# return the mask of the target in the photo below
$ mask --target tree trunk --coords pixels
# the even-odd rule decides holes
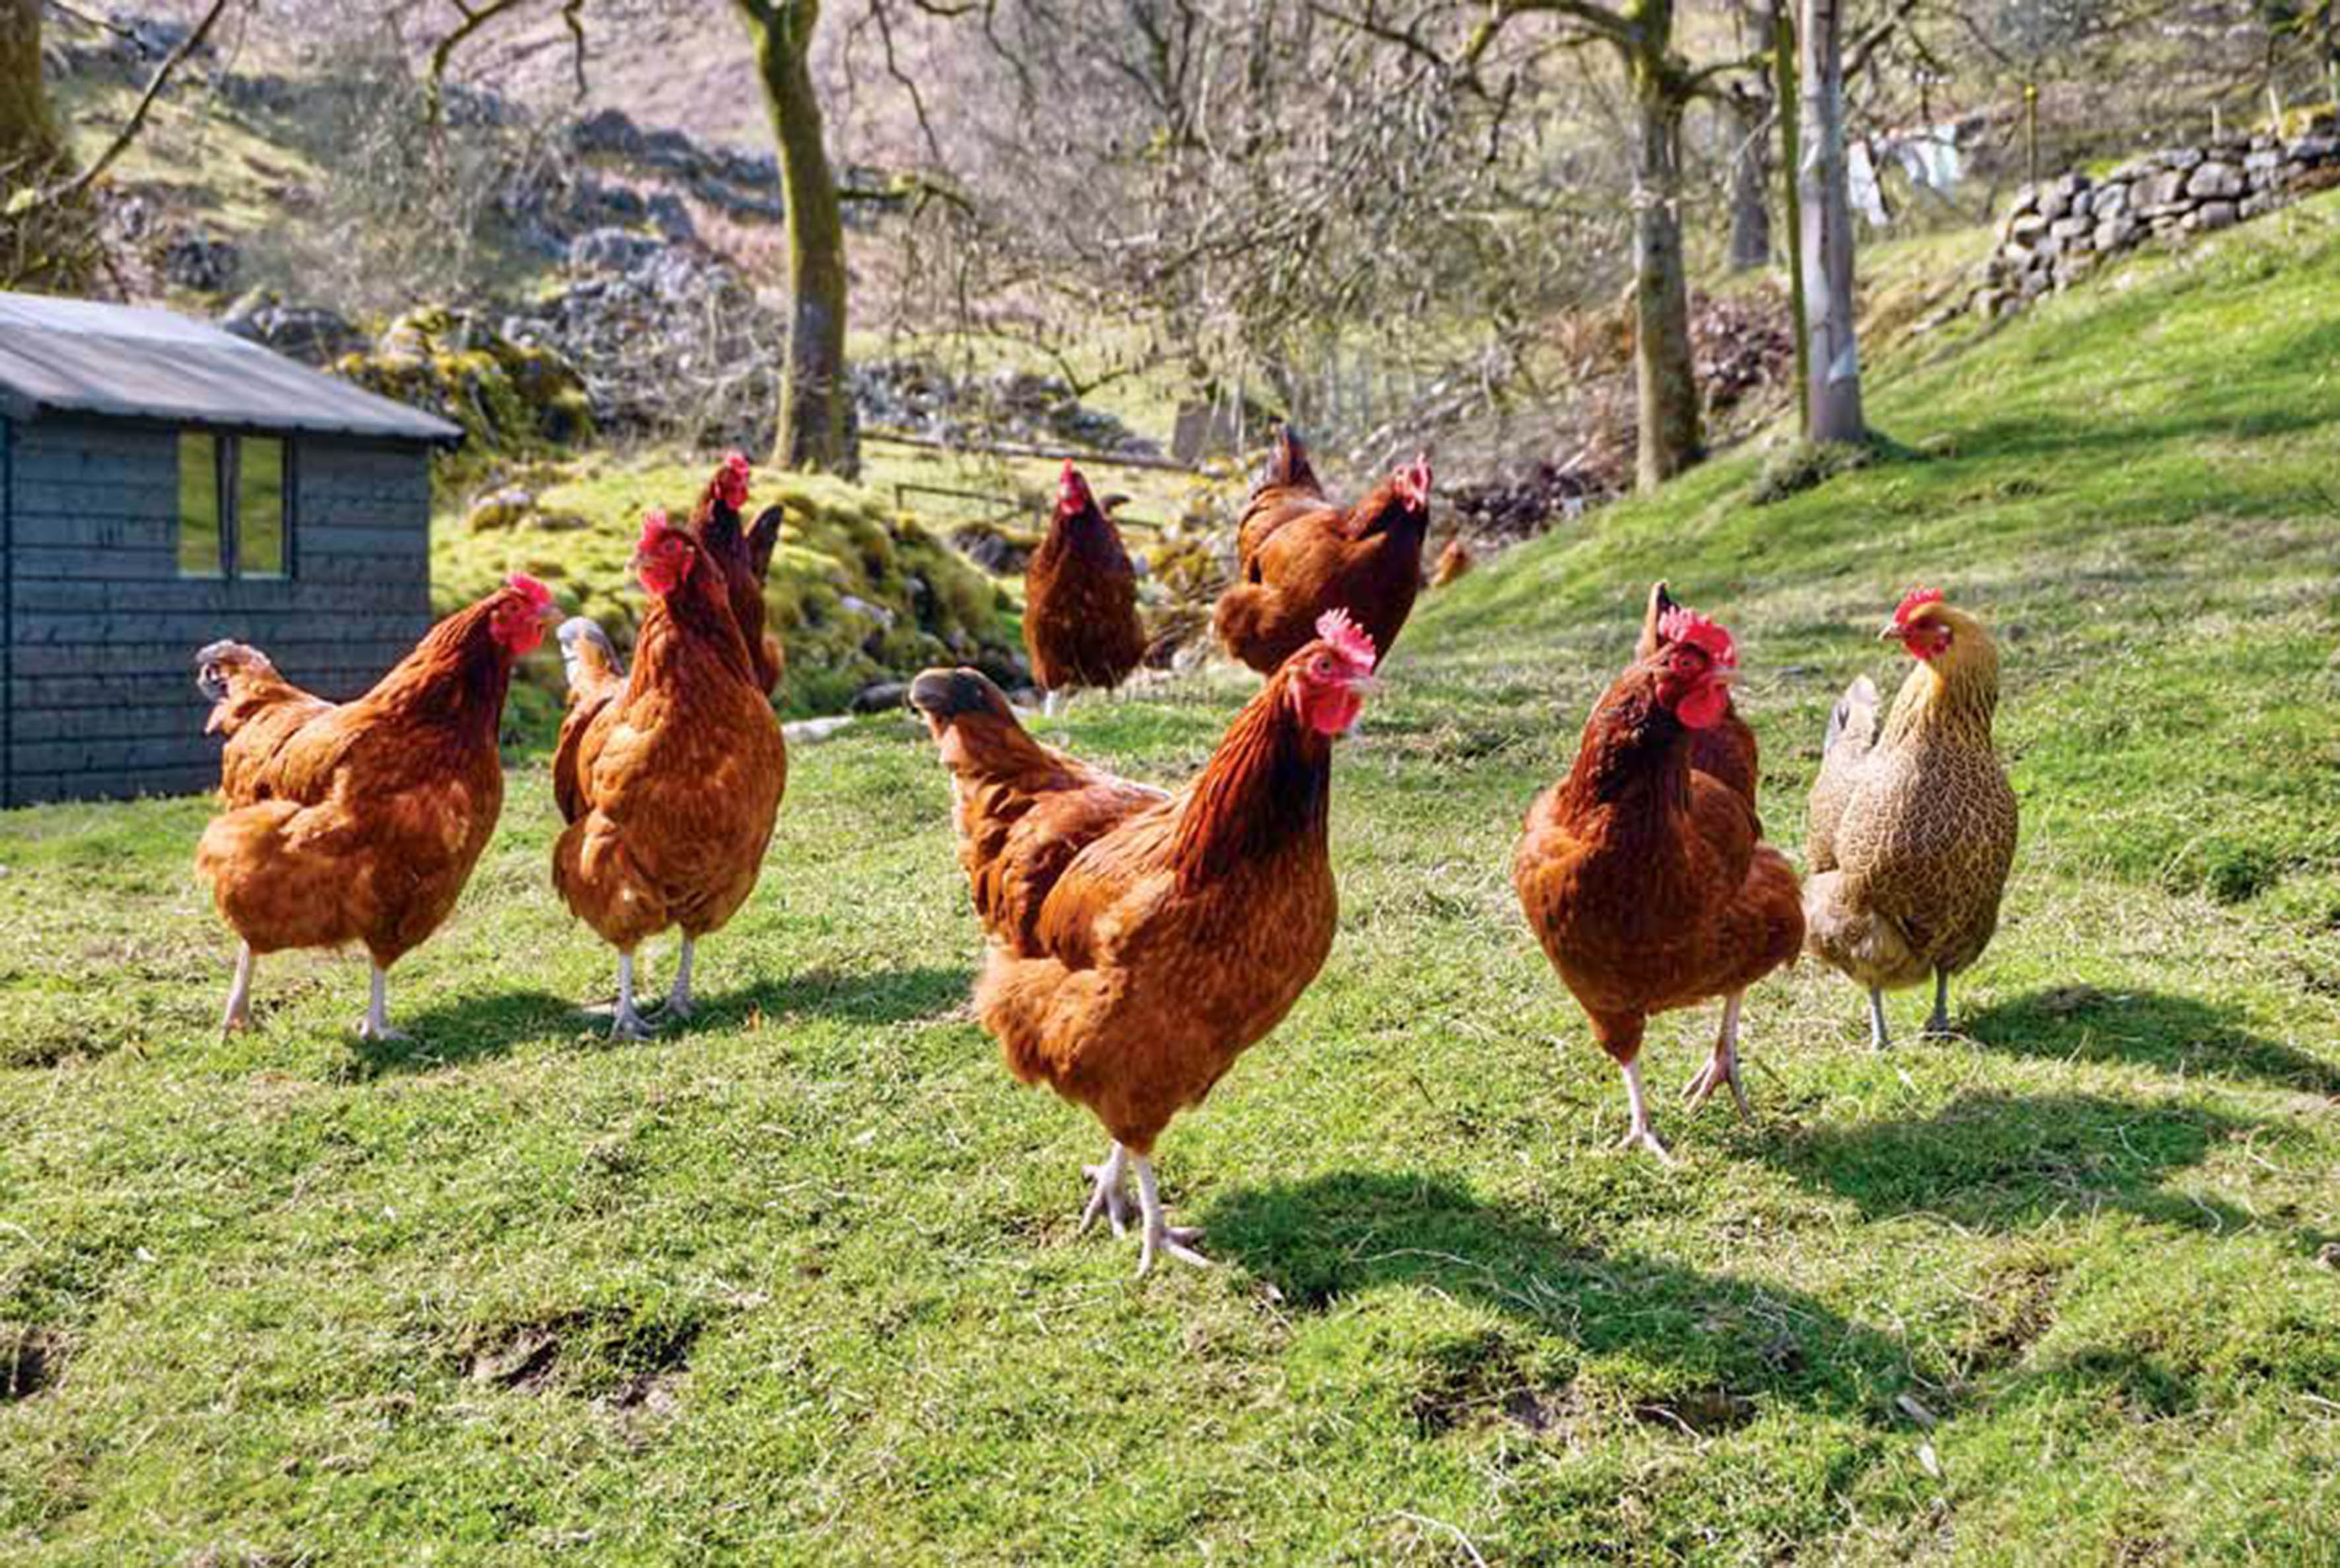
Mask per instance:
[[[1730,97],[1732,145],[1730,269],[1736,273],[1767,266],[1770,258],[1769,124],[1771,105],[1764,94],[1742,88]]]
[[[42,0],[0,0],[0,178],[11,190],[51,178],[63,170],[64,145],[45,94],[41,45]]]
[[[1637,488],[1648,491],[1697,461],[1700,445],[1700,412],[1689,333],[1689,307],[1681,229],[1681,134],[1685,97],[1670,53],[1671,5],[1652,5],[1647,8],[1639,44],[1628,61],[1639,109],[1639,162],[1635,192],[1636,331],[1635,341],[1638,414]]]
[[[1772,0],[1771,15],[1774,103],[1781,106],[1779,117],[1783,164],[1787,172],[1783,191],[1791,329],[1794,340],[1800,437],[1809,442],[1811,434],[1809,352],[1804,272],[1803,221],[1800,190],[1800,104],[1797,75],[1795,25],[1788,0]]]
[[[756,36],[759,65],[775,134],[783,182],[792,305],[774,461],[787,468],[818,470],[852,476],[859,467],[845,355],[848,277],[840,204],[826,149],[820,104],[810,76],[808,55],[818,17],[818,0],[737,0]]]
[[[1806,367],[1810,439],[1816,442],[1859,442],[1865,439],[1853,304],[1854,248],[1848,184],[1842,67],[1840,0],[1803,0],[1800,47],[1802,162],[1797,172],[1804,228],[1803,260],[1807,315],[1802,325],[1809,347]]]

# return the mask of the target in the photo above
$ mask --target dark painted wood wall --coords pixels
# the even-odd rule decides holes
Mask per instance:
[[[202,732],[208,708],[194,689],[193,652],[206,642],[227,637],[262,648],[289,680],[331,699],[358,695],[410,650],[429,623],[429,475],[424,447],[324,436],[290,435],[293,487],[291,580],[225,581],[181,579],[176,551],[178,429],[170,426],[49,416],[5,428],[8,624],[6,803],[203,790],[216,786],[219,740]]]

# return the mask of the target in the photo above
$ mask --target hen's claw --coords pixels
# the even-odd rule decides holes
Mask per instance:
[[[1655,1156],[1661,1165],[1671,1167],[1677,1164],[1669,1151],[1653,1132],[1645,1127],[1639,1127],[1629,1130],[1615,1146],[1623,1151],[1640,1151],[1646,1152]]]
[[[1201,1227],[1185,1227],[1156,1224],[1148,1226],[1145,1233],[1137,1277],[1143,1278],[1150,1272],[1158,1252],[1195,1267],[1209,1268],[1212,1261],[1193,1248],[1191,1244],[1199,1241],[1203,1234]]]
[[[1093,1183],[1092,1192],[1080,1221],[1079,1233],[1085,1235],[1101,1213],[1107,1217],[1115,1238],[1125,1236],[1131,1209],[1124,1186],[1125,1157],[1118,1145],[1104,1164],[1083,1166],[1083,1175]]]
[[[1688,1107],[1694,1108],[1702,1106],[1717,1088],[1728,1084],[1741,1119],[1748,1119],[1750,1113],[1748,1100],[1735,1058],[1716,1054],[1684,1087],[1682,1098]]]

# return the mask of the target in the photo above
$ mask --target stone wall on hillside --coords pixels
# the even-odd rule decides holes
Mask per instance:
[[[2318,117],[2305,133],[2286,139],[2271,133],[2230,136],[2197,146],[2173,147],[2133,159],[2098,177],[2077,172],[2018,191],[1978,286],[1967,297],[1967,308],[1986,317],[2008,314],[2091,273],[2107,257],[2155,240],[2219,230],[2249,221],[2313,191],[2340,184],[2340,124],[2329,114]]]

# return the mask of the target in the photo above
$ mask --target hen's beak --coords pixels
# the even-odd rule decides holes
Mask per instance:
[[[1905,629],[1897,623],[1889,622],[1876,634],[1879,641],[1898,641],[1905,640]]]

